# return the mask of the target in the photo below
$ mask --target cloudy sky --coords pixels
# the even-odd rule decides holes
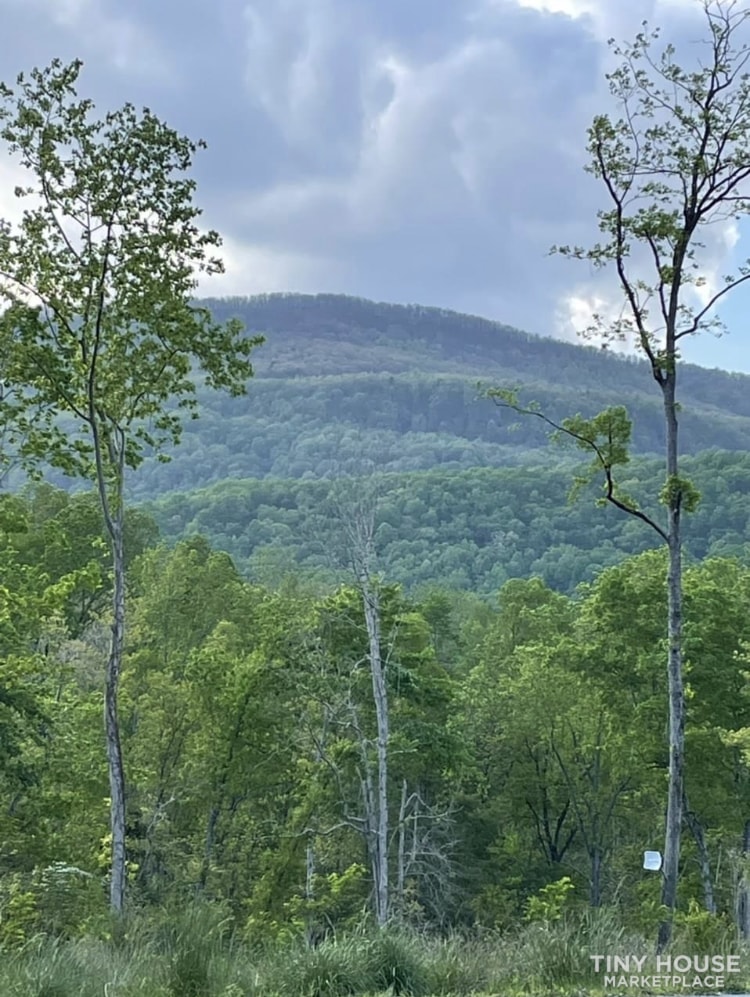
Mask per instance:
[[[607,107],[608,36],[630,39],[645,18],[688,48],[706,32],[699,0],[179,0],[1,0],[0,78],[12,83],[18,72],[57,58],[85,60],[80,88],[104,109],[129,101],[146,105],[181,131],[210,144],[197,163],[198,195],[208,224],[223,233],[228,274],[203,287],[208,294],[248,294],[277,290],[346,292],[380,300],[436,305],[488,316],[536,333],[573,339],[594,298],[608,307],[609,285],[597,282],[587,266],[548,256],[550,244],[592,240],[595,210],[603,204],[600,184],[583,172],[586,127],[594,114]],[[707,335],[689,345],[686,357],[706,365],[750,372],[750,294],[739,293],[723,313],[731,334],[719,340]],[[719,231],[710,246],[707,267],[720,273],[750,254],[750,226]],[[15,174],[0,157],[0,215],[7,214]]]

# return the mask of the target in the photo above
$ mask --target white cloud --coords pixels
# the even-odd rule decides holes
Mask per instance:
[[[625,7],[619,0],[512,0],[521,6],[542,12],[563,14],[572,18],[578,18],[586,16],[593,16],[597,18],[603,18],[610,14],[618,8]],[[650,0],[649,4],[658,12],[659,8],[680,7],[686,9],[696,9],[696,0]],[[493,3],[507,2],[507,0],[488,0]]]
[[[204,276],[199,280],[199,294],[215,297],[228,296],[239,296],[293,290],[305,293],[315,293],[321,290],[332,269],[330,263],[319,258],[296,253],[272,250],[264,246],[247,244],[232,238],[225,238],[218,255],[223,259],[226,273],[220,275]]]
[[[596,291],[590,286],[584,284],[576,286],[573,290],[562,295],[556,313],[556,334],[561,338],[576,342],[586,341],[594,345],[603,345],[604,339],[596,335],[592,335],[588,332],[594,324],[595,316],[599,316],[605,327],[610,327],[623,316],[624,310],[622,295],[616,287],[602,288],[600,281]],[[634,341],[626,340],[607,341],[607,347],[617,353],[631,353],[635,348]]]
[[[24,205],[24,201],[15,196],[14,192],[17,187],[30,186],[30,174],[16,162],[9,158],[2,157],[0,161],[0,219],[8,221],[12,224],[17,224],[21,219]]]
[[[336,270],[336,263],[314,256],[280,250],[275,251],[265,246],[248,244],[230,237],[225,239],[217,254],[224,260],[225,274],[211,276],[203,275],[199,278],[199,294],[216,297],[293,290],[312,293],[320,291]],[[15,187],[29,184],[29,174],[13,161],[0,161],[0,219],[10,222],[14,226],[20,222],[24,207],[39,203],[36,197],[18,199],[13,194]],[[80,236],[79,230],[72,225],[66,227],[71,238],[75,240]]]
[[[609,38],[626,39],[641,29],[642,22],[646,20],[653,26],[674,18],[675,14],[701,15],[700,4],[693,0],[600,0],[481,0],[475,16],[483,18],[501,15],[511,6],[518,7],[541,14],[558,15],[581,23],[582,27],[601,42],[606,42]]]
[[[631,316],[626,299],[613,267],[560,293],[555,316],[555,331],[558,336],[576,341],[593,325],[595,314],[600,317],[605,328],[611,328],[620,318]],[[686,287],[682,300],[698,311],[705,307],[724,284],[723,276],[731,269],[731,254],[740,241],[739,226],[733,221],[728,221],[703,230],[699,236],[706,245],[696,251],[696,260],[700,265],[701,284]],[[640,278],[651,285],[654,281],[653,266],[644,259],[635,263],[631,257],[628,266],[628,272],[631,282]],[[664,327],[657,303],[652,301],[649,311],[648,328],[660,343]],[[637,348],[632,336],[623,341],[611,342],[610,347],[617,352],[631,352]],[[602,341],[595,336],[592,341],[598,344]]]
[[[728,221],[716,227],[713,233],[713,237],[707,247],[708,253],[703,254],[701,273],[704,283],[694,288],[694,295],[699,306],[703,307],[707,306],[713,297],[725,283],[723,277],[730,268],[729,264],[733,251],[740,241],[740,232],[738,224],[734,221]]]
[[[543,12],[564,14],[569,17],[574,18],[596,13],[605,5],[599,0],[517,0],[520,6]]]

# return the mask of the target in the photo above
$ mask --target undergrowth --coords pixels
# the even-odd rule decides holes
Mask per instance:
[[[302,938],[262,946],[239,934],[222,907],[207,905],[131,918],[118,934],[102,929],[99,938],[52,938],[38,935],[19,945],[6,946],[0,955],[0,993],[5,997],[361,997],[385,993],[396,997],[464,997],[481,994],[529,997],[603,994],[603,977],[594,974],[591,957],[595,952],[653,957],[653,942],[627,933],[607,911],[533,922],[509,932],[470,937],[438,938],[394,926],[380,931],[364,927],[309,948]],[[696,943],[695,924],[678,927],[672,949],[676,952],[692,951]],[[734,937],[711,938],[717,952],[741,951]],[[729,981],[736,991],[749,983],[746,975]]]

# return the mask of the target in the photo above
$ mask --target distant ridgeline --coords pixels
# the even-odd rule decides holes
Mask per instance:
[[[204,301],[218,319],[241,317],[250,333],[265,333],[268,342],[254,353],[255,374],[245,398],[231,399],[201,388],[201,419],[186,424],[183,442],[168,465],[149,460],[131,479],[130,501],[148,502],[168,539],[200,531],[234,556],[242,570],[269,582],[299,568],[332,578],[331,550],[339,529],[326,510],[332,479],[382,472],[378,543],[386,576],[409,585],[433,583],[491,593],[508,578],[539,574],[552,586],[568,591],[603,567],[654,544],[648,528],[613,509],[595,509],[593,492],[571,507],[565,501],[580,452],[551,445],[540,419],[518,417],[477,396],[477,382],[523,387],[521,399],[539,402],[552,417],[594,413],[609,405],[625,403],[634,422],[634,455],[659,455],[663,447],[661,402],[645,364],[593,348],[530,335],[491,321],[432,308],[378,304],[339,295],[279,295]],[[680,370],[681,451],[701,457],[684,462],[704,496],[698,512],[686,520],[688,551],[693,555],[747,553],[750,536],[746,495],[750,494],[750,377],[686,365]],[[656,494],[663,474],[660,460],[635,460],[621,483],[637,497]],[[48,480],[68,488],[72,482],[52,473]]]
[[[550,586],[569,593],[581,582],[593,579],[600,569],[654,545],[654,534],[647,526],[611,507],[596,508],[597,489],[591,487],[573,504],[566,503],[574,471],[556,462],[553,450],[546,467],[491,468],[384,475],[377,484],[377,545],[383,576],[412,588],[428,584],[494,594],[509,577],[541,576]],[[171,494],[147,505],[168,540],[199,533],[208,537],[213,545],[230,553],[242,571],[259,582],[274,585],[292,573],[334,580],[342,529],[331,495],[340,489],[335,481],[228,481],[188,494]],[[703,496],[697,512],[685,518],[688,559],[714,555],[748,557],[750,553],[750,455],[715,451],[684,459],[684,473],[692,478]],[[624,490],[636,499],[657,494],[664,475],[660,460],[636,459],[619,478]],[[664,511],[644,502],[644,510],[659,517]]]
[[[186,424],[183,442],[168,465],[151,460],[132,478],[132,498],[154,498],[171,490],[188,490],[231,478],[319,478],[360,473],[371,466],[386,472],[509,466],[550,460],[544,427],[537,419],[519,419],[477,396],[477,382],[523,387],[522,400],[538,401],[552,417],[595,413],[608,405],[626,403],[634,422],[634,453],[661,453],[663,418],[658,394],[645,365],[593,348],[530,335],[497,323],[433,308],[378,304],[341,295],[279,295],[204,301],[218,319],[241,317],[250,332],[264,332],[268,341],[253,354],[256,373],[245,398],[231,399],[202,389],[201,419]],[[687,454],[709,449],[744,450],[750,437],[750,377],[685,365],[680,376],[682,447]],[[64,478],[50,476],[57,485],[71,486]]]

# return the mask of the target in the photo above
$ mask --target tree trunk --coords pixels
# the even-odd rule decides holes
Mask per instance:
[[[694,840],[697,851],[704,899],[704,909],[712,914],[716,914],[716,908],[708,849],[706,844],[703,826],[697,815],[690,810],[687,796],[683,793],[683,805],[685,820]]]
[[[111,848],[110,907],[115,914],[121,914],[124,906],[126,878],[126,815],[125,782],[118,714],[118,693],[124,641],[125,599],[125,576],[123,542],[123,514],[121,505],[109,521],[112,545],[114,580],[112,638],[106,672],[105,691],[105,727],[111,804],[110,808]]]
[[[750,860],[750,820],[746,820],[744,827],[741,857],[741,864],[737,908],[737,917],[738,927],[743,940],[750,941],[750,882],[747,865]]]
[[[674,911],[676,906],[681,837],[684,767],[685,708],[682,666],[682,550],[680,521],[682,496],[676,484],[678,474],[677,425],[675,398],[675,371],[666,371],[663,385],[667,444],[668,532],[669,569],[668,574],[668,690],[669,712],[669,776],[661,902],[669,911],[668,917],[659,925],[657,950],[662,952],[671,939]]]
[[[380,613],[378,596],[367,578],[361,578],[365,618],[369,640],[369,657],[377,726],[377,825],[374,829],[375,837],[374,859],[376,920],[380,927],[387,922],[389,910],[388,827],[388,761],[389,715],[384,663],[381,654]]]
[[[310,909],[315,897],[315,879],[316,859],[314,838],[312,834],[308,834],[306,845],[305,878],[305,899],[307,903],[305,918],[305,939],[308,947],[314,947],[320,939],[320,934],[314,922],[314,917]]]
[[[369,860],[377,915],[377,885],[379,881],[379,870],[378,839],[377,832],[379,821],[377,809],[376,796],[372,774],[371,761],[369,757],[369,743],[362,732],[354,705],[350,703],[350,707],[360,750],[362,762],[362,767],[360,775],[360,784],[365,813],[362,823],[362,830]]]
[[[399,812],[397,859],[396,903],[399,914],[403,916],[406,867],[405,845],[406,837],[407,803],[407,782],[405,778],[402,783],[402,791]]]
[[[376,920],[379,926],[385,925],[389,915],[389,847],[388,779],[389,709],[386,679],[386,665],[382,657],[380,603],[377,582],[373,582],[371,571],[374,558],[375,505],[372,494],[359,495],[348,509],[339,506],[349,544],[348,557],[361,593],[368,640],[368,654],[377,727],[377,743],[376,748],[377,766],[376,779],[372,779],[367,747],[360,735],[360,743],[363,753],[363,779],[366,792],[367,811],[365,826],[372,870]]]
[[[603,860],[602,850],[598,845],[594,845],[590,853],[590,892],[589,903],[592,908],[599,908],[602,904],[602,882]]]
[[[206,889],[216,838],[216,829],[220,813],[220,803],[215,803],[210,810],[207,822],[204,846],[204,854],[198,881],[198,888],[201,893]]]

